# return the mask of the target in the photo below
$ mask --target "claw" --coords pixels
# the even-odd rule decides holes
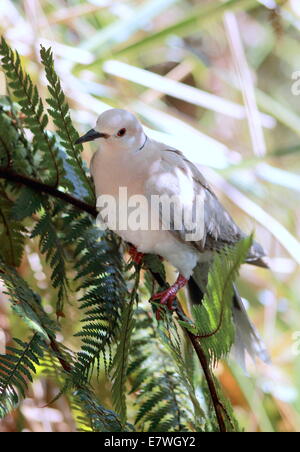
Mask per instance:
[[[176,309],[173,303],[176,298],[178,292],[181,288],[185,286],[188,280],[181,275],[179,275],[175,283],[167,289],[152,296],[150,300],[151,301],[160,300],[160,305],[166,305],[167,307],[170,311],[174,311]],[[156,312],[156,319],[159,321],[161,318],[161,310],[159,307]]]

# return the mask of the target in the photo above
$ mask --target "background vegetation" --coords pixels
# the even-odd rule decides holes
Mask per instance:
[[[300,70],[298,51],[300,13],[298,1],[275,2],[271,0],[187,1],[178,0],[122,1],[2,0],[0,4],[0,31],[11,46],[19,51],[23,65],[36,85],[44,103],[49,96],[48,85],[54,89],[47,128],[57,131],[57,123],[66,117],[66,110],[57,118],[55,113],[62,101],[54,74],[49,71],[47,82],[40,56],[40,44],[53,49],[56,68],[72,111],[71,116],[78,131],[83,132],[92,127],[98,114],[110,106],[127,108],[137,113],[147,127],[150,135],[183,150],[190,159],[207,168],[203,171],[241,227],[250,232],[255,228],[257,238],[269,254],[272,272],[243,266],[239,284],[242,294],[249,302],[249,313],[263,336],[272,357],[272,365],[249,365],[250,379],[232,361],[220,363],[215,373],[231,402],[240,425],[247,431],[300,431],[300,361],[296,339],[299,331],[299,267],[300,261],[299,224],[299,152],[300,108],[295,81],[295,72]],[[79,288],[73,280],[77,272],[83,281],[82,292],[100,276],[103,253],[112,253],[111,248],[93,250],[95,261],[90,263],[82,255],[81,267],[71,269],[69,265],[63,278],[63,261],[72,262],[74,246],[80,247],[83,234],[91,247],[95,240],[89,220],[81,221],[67,211],[66,225],[77,220],[76,228],[70,232],[70,255],[61,256],[40,243],[40,230],[34,229],[32,240],[26,240],[25,254],[19,262],[11,256],[11,264],[17,265],[18,274],[10,273],[12,281],[20,277],[21,300],[27,290],[22,278],[42,297],[44,313],[55,319],[55,311],[65,316],[60,321],[62,328],[56,336],[58,343],[76,351],[80,350],[80,338],[71,335],[82,330],[82,314],[73,291],[66,289],[66,284]],[[59,387],[56,378],[41,375],[52,367],[45,357],[20,407],[0,422],[0,431],[74,431],[76,419],[92,408],[105,419],[114,413],[100,411],[114,407],[118,412],[125,412],[112,397],[110,379],[106,376],[102,357],[99,380],[93,374],[92,383],[101,406],[89,403],[97,399],[79,385],[71,400],[65,395],[52,402],[64,386],[64,374]],[[174,354],[149,322],[146,279],[141,305],[139,324],[149,331],[146,341],[135,328],[132,343],[150,362],[146,365],[151,369],[163,359],[165,353]],[[25,344],[12,342],[13,336],[28,341],[28,329],[21,320],[10,312],[7,296],[2,293],[0,300],[0,352],[4,354],[6,345],[22,350]],[[85,171],[66,137],[60,136],[69,157],[69,164],[74,170],[73,181],[85,179]],[[128,421],[134,423],[137,407],[144,403],[145,392],[137,390],[138,385],[127,398]],[[71,172],[61,183],[64,189],[93,202],[88,180],[70,189]],[[200,371],[197,367],[191,384],[203,407],[206,396]],[[47,149],[41,149],[43,155],[38,163],[45,181],[52,182],[51,163],[42,159],[51,158]],[[36,214],[28,207],[23,218],[30,213],[40,227],[44,212],[54,212],[35,198]],[[168,380],[156,373],[157,382],[162,378],[161,388],[172,385],[178,376],[183,380],[179,370],[165,369]],[[62,225],[49,222],[52,228],[48,233],[58,249],[56,232]],[[121,277],[118,286],[121,300],[128,288]],[[4,75],[0,73],[0,94],[7,94]],[[87,164],[94,149],[86,145],[83,155]],[[57,158],[63,158],[62,151],[53,144],[48,144]],[[110,266],[113,273],[123,266],[121,257]],[[1,222],[1,255],[7,246]],[[42,331],[50,337],[53,325],[45,324]],[[37,136],[36,123],[24,124]],[[33,336],[34,350],[39,350],[39,336]],[[90,274],[90,268],[99,262],[98,274]],[[139,430],[144,424],[143,413],[139,413]],[[44,62],[50,68],[49,54],[44,53]],[[16,163],[26,172],[24,160]],[[25,193],[22,204],[33,196]],[[76,133],[68,123],[70,136]],[[176,413],[176,405],[173,398],[172,412]],[[67,291],[69,298],[61,308]],[[203,428],[193,423],[193,430]],[[130,312],[122,311],[130,320]],[[24,137],[31,143],[31,134]],[[178,401],[185,395],[177,393]],[[201,408],[196,403],[194,413]],[[3,104],[2,111],[11,107]]]

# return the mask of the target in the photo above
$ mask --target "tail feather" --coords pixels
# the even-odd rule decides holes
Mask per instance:
[[[233,318],[235,326],[235,342],[233,346],[233,354],[236,359],[244,370],[246,370],[245,360],[246,350],[253,360],[258,357],[265,362],[269,362],[270,360],[267,350],[254,324],[250,321],[240,296],[234,284],[233,286],[234,290],[233,307]]]
[[[246,370],[245,362],[246,352],[251,356],[254,361],[257,356],[264,362],[270,362],[269,357],[265,346],[252,322],[250,321],[240,296],[234,284],[233,287],[234,292],[233,301],[233,319],[235,327],[235,342],[233,346],[233,355],[242,368]],[[198,264],[194,271],[193,275],[190,279],[188,285],[189,298],[192,305],[201,304],[206,288],[209,268],[209,264]]]

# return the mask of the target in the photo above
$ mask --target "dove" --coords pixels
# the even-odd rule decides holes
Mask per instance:
[[[171,216],[170,227],[150,228],[120,227],[120,216],[116,222],[107,223],[108,227],[113,230],[124,240],[132,245],[130,253],[139,264],[144,253],[156,254],[172,264],[179,273],[176,282],[165,290],[153,296],[151,300],[157,300],[171,310],[178,291],[187,285],[191,302],[195,304],[200,303],[205,291],[209,269],[215,255],[225,247],[233,246],[246,236],[220,202],[210,186],[196,165],[187,159],[181,151],[154,140],[147,136],[140,122],[131,112],[121,109],[109,109],[99,116],[95,127],[77,140],[76,144],[92,141],[99,143],[99,150],[93,155],[90,166],[90,170],[94,183],[97,198],[106,195],[115,200],[118,207],[121,202],[120,189],[125,189],[128,199],[139,196],[148,201],[141,210],[146,216],[159,222],[160,226],[166,223],[161,207],[152,213],[150,200],[155,196],[175,197],[178,202],[169,212]],[[266,362],[267,352],[254,326],[249,319],[238,291],[234,285],[233,315],[236,331],[236,341],[235,345],[236,355],[240,362],[244,362],[246,349],[253,358],[257,354]],[[192,223],[182,224],[181,228],[174,228],[175,206],[191,214],[190,219],[196,218],[194,214],[198,201],[201,206],[201,236],[196,240],[186,239]],[[264,249],[257,242],[253,242],[245,263],[267,268]],[[112,212],[125,212],[113,205]]]

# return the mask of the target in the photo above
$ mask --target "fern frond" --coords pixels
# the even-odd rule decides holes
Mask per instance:
[[[48,118],[44,111],[43,104],[37,90],[28,74],[25,74],[22,68],[19,54],[16,52],[14,53],[7,44],[2,36],[0,46],[0,52],[2,68],[8,80],[8,83],[20,105],[24,116],[24,124],[33,134],[33,140],[34,148],[42,152],[43,158],[44,171],[47,175],[47,182],[57,187],[61,182],[61,162],[58,157],[58,153],[54,137],[47,133],[46,128],[48,124]]]
[[[53,121],[57,128],[57,132],[61,140],[61,144],[66,150],[68,157],[67,162],[73,167],[78,179],[77,183],[80,181],[86,190],[86,194],[85,199],[90,200],[93,204],[95,201],[95,196],[92,182],[85,169],[79,152],[83,150],[82,145],[75,145],[75,141],[79,138],[79,135],[72,123],[70,116],[69,108],[59,79],[54,68],[54,61],[52,52],[50,48],[46,50],[42,45],[41,47],[40,53],[41,55],[41,59],[44,66],[48,83],[48,89],[51,97],[46,100],[49,106],[48,111],[53,120]]]
[[[193,357],[190,356],[191,362],[187,363],[184,359],[184,355],[183,350],[184,340],[180,337],[175,323],[169,318],[171,316],[165,316],[163,328],[159,330],[159,334],[163,344],[164,344],[167,351],[172,359],[176,369],[180,377],[181,384],[188,395],[193,408],[193,422],[194,428],[198,431],[203,428],[205,419],[205,414],[201,407],[197,398],[191,370],[193,366]]]
[[[185,431],[186,429],[195,430],[195,423],[192,421],[193,417],[193,406],[189,398],[189,394],[177,370],[177,366],[162,344],[148,313],[139,307],[134,313],[136,320],[136,326],[133,335],[132,344],[130,350],[130,363],[128,369],[128,379],[132,386],[130,394],[136,393],[136,404],[139,408],[135,420],[135,424],[147,431]]]
[[[62,389],[50,403],[54,403],[57,399],[63,395],[69,400],[71,410],[76,426],[77,431],[88,432],[107,432],[132,431],[133,427],[129,424],[122,423],[117,414],[113,411],[107,409],[99,403],[95,394],[89,385],[83,384],[78,386],[72,375],[64,371],[57,356],[49,348],[44,351],[43,357],[39,359],[39,371],[48,378],[52,379]],[[61,344],[59,344],[60,352],[60,357],[63,357],[68,363],[73,364],[75,359],[75,354]]]
[[[20,106],[12,101],[11,99],[5,96],[0,96],[0,167],[8,169],[12,169],[18,173],[30,176],[36,177],[35,165],[33,157],[33,147],[26,137],[23,128],[22,124]],[[15,185],[13,190],[16,190]]]
[[[4,283],[6,288],[6,292],[11,300],[13,309],[25,322],[31,329],[38,333],[47,341],[49,340],[49,336],[53,336],[58,329],[58,325],[48,317],[41,304],[41,299],[28,285],[24,280],[16,271],[16,270],[0,260],[0,278]]]
[[[28,387],[28,381],[32,382],[32,374],[36,373],[36,368],[39,364],[40,360],[43,356],[44,348],[44,344],[37,333],[31,338],[31,340],[26,343],[18,339],[14,339],[18,346],[19,347],[7,347],[9,353],[4,355],[0,355],[0,418],[5,417],[10,411],[16,407],[20,400],[20,397],[25,397],[25,392]]]
[[[94,394],[88,389],[85,387],[76,391],[73,393],[74,400],[73,411],[74,411],[79,424],[79,428],[85,431],[102,432],[111,432],[132,431],[133,427],[129,424],[124,427],[121,422],[116,413],[103,407],[103,406],[99,404]]]
[[[54,211],[51,216],[47,210],[42,216],[31,233],[31,238],[40,237],[40,243],[39,243],[42,254],[46,254],[46,260],[49,264],[52,270],[51,279],[53,287],[58,290],[58,296],[56,309],[57,313],[61,313],[63,310],[63,302],[67,292],[68,282],[66,273],[65,254],[64,246],[58,234],[58,228],[54,225],[55,218]],[[46,203],[46,209],[51,210],[49,205]]]
[[[206,355],[209,359],[211,364],[215,365],[218,360],[227,356],[231,348],[234,341],[234,328],[232,314],[233,284],[238,274],[239,268],[245,261],[252,243],[252,235],[240,241],[235,247],[225,249],[218,255],[215,258],[209,273],[206,292],[203,300],[200,306],[193,306],[193,316],[195,320],[195,330],[192,332],[199,337]]]
[[[95,365],[99,365],[100,356],[106,359],[105,352],[115,339],[120,321],[120,311],[127,296],[127,288],[122,274],[123,262],[118,245],[112,235],[104,233],[94,226],[90,218],[85,215],[71,223],[66,219],[65,226],[67,230],[70,243],[76,242],[75,254],[76,258],[76,279],[79,283],[78,291],[85,291],[80,300],[80,307],[83,311],[82,330],[75,335],[82,339],[83,344],[81,350],[78,354],[78,360],[75,366],[75,371],[79,378],[88,378]]]
[[[134,286],[132,290],[130,302],[126,304],[123,308],[120,321],[119,331],[119,335],[117,343],[117,348],[112,365],[113,372],[112,377],[113,382],[112,389],[112,394],[113,404],[116,411],[120,416],[122,423],[125,424],[127,417],[126,398],[125,394],[128,363],[130,349],[131,337],[135,322],[133,316],[133,306],[137,296],[137,291],[139,283],[139,270],[136,274]]]
[[[17,199],[13,206],[11,210],[11,217],[16,220],[20,221],[26,218],[31,216],[36,213],[43,207],[44,203],[44,199],[45,199],[43,195],[27,187],[23,187],[21,190],[20,195]]]

